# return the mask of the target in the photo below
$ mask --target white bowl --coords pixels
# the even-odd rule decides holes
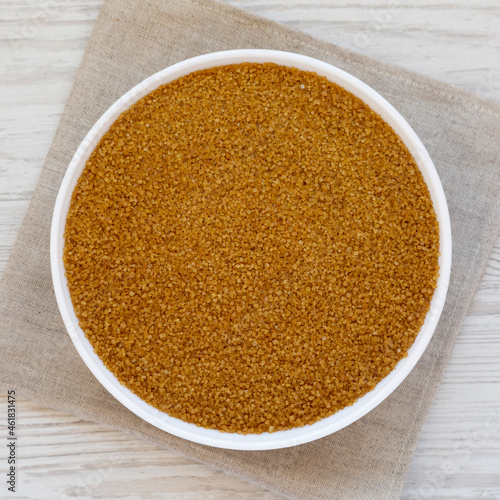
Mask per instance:
[[[423,353],[431,338],[438,322],[446,297],[451,266],[451,232],[447,204],[440,180],[430,157],[416,134],[404,119],[387,101],[371,88],[353,76],[327,63],[301,55],[278,51],[249,49],[212,53],[192,58],[169,67],[151,76],[133,88],[112,105],[91,129],[77,150],[65,174],[56,200],[52,223],[50,245],[52,274],[56,298],[64,323],[73,342],[82,359],[100,382],[113,396],[134,413],[151,424],[174,435],[202,444],[229,449],[252,450],[277,449],[306,443],[336,432],[362,417],[389,396],[408,375]],[[160,86],[192,72],[217,66],[242,62],[270,62],[316,73],[341,86],[361,99],[394,129],[414,157],[428,186],[440,229],[440,274],[430,308],[422,328],[405,358],[372,390],[352,405],[312,425],[271,433],[241,435],[202,428],[172,417],[147,404],[129,390],[120,384],[113,374],[105,367],[80,328],[72,305],[63,264],[64,229],[72,193],[87,160],[99,141],[120,114],[141,98]]]

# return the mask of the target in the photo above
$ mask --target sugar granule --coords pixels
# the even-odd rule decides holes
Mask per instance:
[[[355,402],[374,387],[405,357],[424,321],[438,278],[439,229],[429,192],[416,163],[395,132],[360,99],[316,74],[273,64],[242,63],[195,72],[163,86],[140,100],[118,118],[92,153],[74,191],[65,227],[64,263],[73,305],[81,327],[98,355],[118,380],[150,405],[187,422],[227,432],[248,433],[273,432],[314,423]]]

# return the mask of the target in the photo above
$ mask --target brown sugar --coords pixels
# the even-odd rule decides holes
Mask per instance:
[[[64,263],[71,297],[80,325],[99,357],[120,382],[145,401],[172,416],[203,427],[238,433],[272,432],[313,423],[351,404],[376,386],[407,353],[424,321],[438,277],[439,229],[429,192],[415,161],[393,130],[356,96],[315,74],[277,65],[247,63],[197,71],[155,90],[122,114],[93,151],[73,193],[65,231]]]

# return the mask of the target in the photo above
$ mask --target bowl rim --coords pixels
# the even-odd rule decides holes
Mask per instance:
[[[142,419],[163,430],[179,437],[198,443],[226,449],[245,450],[262,450],[283,448],[306,443],[336,432],[364,416],[389,396],[403,381],[419,360],[432,337],[445,303],[451,269],[452,243],[450,219],[444,191],[432,160],[416,133],[396,109],[376,91],[354,76],[328,63],[304,55],[281,51],[257,49],[240,49],[205,54],[176,63],[148,77],[123,95],[103,114],[86,135],[71,160],[58,191],[53,213],[50,238],[50,258],[52,277],[56,299],[66,329],[81,358],[97,379],[117,400]],[[423,325],[408,353],[377,386],[350,406],[313,424],[284,431],[258,434],[237,434],[202,428],[170,416],[147,404],[118,382],[116,378],[104,365],[93,349],[79,325],[70,298],[62,260],[66,217],[74,188],[88,158],[100,139],[119,115],[137,101],[161,85],[198,70],[241,62],[260,63],[269,62],[315,72],[340,85],[361,99],[390,125],[405,144],[416,161],[430,192],[440,229],[439,277],[430,308]]]

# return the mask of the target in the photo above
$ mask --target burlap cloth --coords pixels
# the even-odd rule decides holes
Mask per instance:
[[[1,353],[0,386],[42,404],[94,420],[256,482],[293,499],[399,499],[416,443],[461,324],[482,273],[499,227],[500,147],[500,105],[442,83],[343,49],[211,0],[105,0],[26,217],[6,268],[0,290],[0,347]],[[140,420],[104,390],[78,356],[61,321],[53,293],[49,262],[49,230],[54,201],[64,172],[79,143],[100,115],[121,95],[149,75],[180,60],[208,52],[239,48],[262,48],[287,50],[319,58],[354,74],[385,96],[407,119],[428,148],[441,177],[450,207],[454,245],[452,280],[441,322],[428,349],[407,380],[383,403],[359,421],[329,437],[294,448],[261,452],[227,451],[194,444],[165,433]]]

